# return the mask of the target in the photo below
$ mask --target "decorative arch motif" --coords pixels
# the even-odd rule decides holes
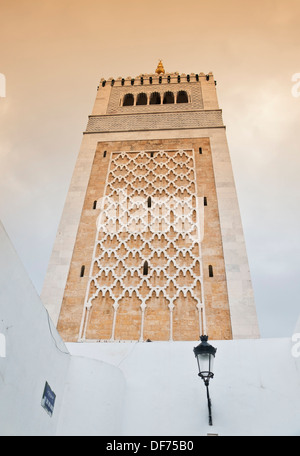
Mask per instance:
[[[205,310],[202,277],[201,240],[199,217],[202,210],[196,197],[194,151],[179,149],[112,153],[104,196],[98,200],[100,213],[97,224],[97,231],[80,332],[80,340],[144,340],[148,338],[152,340],[195,340],[201,333],[205,333]],[[91,321],[95,325],[90,328]]]

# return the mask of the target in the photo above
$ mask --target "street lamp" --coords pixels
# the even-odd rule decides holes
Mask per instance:
[[[199,372],[198,374],[203,380],[206,387],[208,404],[209,416],[209,425],[212,425],[211,402],[209,394],[209,390],[208,388],[210,379],[214,377],[213,368],[213,363],[216,351],[216,349],[207,342],[209,336],[203,335],[200,338],[201,342],[198,346],[193,349],[194,353],[197,360]]]

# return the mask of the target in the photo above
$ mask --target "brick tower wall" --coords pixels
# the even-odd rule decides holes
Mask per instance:
[[[66,288],[58,328],[65,340],[129,340],[197,340],[200,333],[209,332],[211,338],[228,339],[232,337],[219,218],[209,138],[189,139],[179,140],[130,141],[99,143],[95,155]],[[148,264],[148,274],[144,275],[143,268],[146,260]],[[83,265],[85,274],[80,278]],[[213,276],[208,273],[212,266]]]

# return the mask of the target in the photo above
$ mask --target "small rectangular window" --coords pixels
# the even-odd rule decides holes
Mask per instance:
[[[207,198],[208,197],[204,196],[204,206],[207,206]]]
[[[199,154],[202,154],[202,147],[199,147]]]
[[[93,209],[96,209],[97,205],[97,201],[94,201],[93,205]]]
[[[83,265],[82,265],[80,273],[80,277],[83,277],[84,275],[85,270],[85,266]]]
[[[213,277],[213,266],[211,265],[209,265],[208,269],[209,267],[209,277]]]
[[[143,275],[148,275],[148,263],[149,262],[145,261],[143,267]]]
[[[106,149],[103,154],[103,158],[105,158],[107,153]]]

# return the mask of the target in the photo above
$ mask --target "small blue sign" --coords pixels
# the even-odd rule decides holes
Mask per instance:
[[[52,416],[54,408],[54,405],[56,397],[55,393],[52,391],[48,383],[46,381],[45,385],[42,399],[41,404],[42,406],[50,416]]]

